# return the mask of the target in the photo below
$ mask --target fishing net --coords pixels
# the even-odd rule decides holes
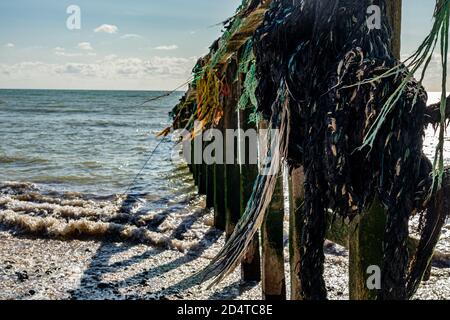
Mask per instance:
[[[202,122],[198,130],[216,126],[223,114],[223,108],[220,101],[229,94],[229,88],[221,81],[221,74],[225,74],[228,62],[239,51],[243,51],[239,61],[239,73],[246,75],[241,96],[239,97],[238,108],[243,109],[253,106],[254,112],[249,116],[249,121],[257,122],[261,118],[256,109],[257,101],[255,93],[257,85],[255,58],[253,52],[253,43],[247,34],[252,34],[262,21],[263,14],[268,8],[259,0],[243,0],[233,17],[223,22],[224,30],[223,35],[211,45],[209,54],[198,61],[192,71],[192,81],[186,94],[169,114],[173,120],[172,126],[161,132],[159,136],[165,136],[175,129],[185,128],[193,131],[195,121]],[[197,98],[195,103],[191,98],[194,94]]]
[[[238,109],[243,110],[251,108],[253,112],[250,115],[247,121],[251,123],[255,123],[259,120],[258,115],[257,107],[258,103],[256,95],[256,92],[258,84],[258,80],[256,76],[256,62],[255,57],[253,51],[253,41],[250,39],[245,46],[242,56],[240,58],[239,68],[238,72],[246,76],[243,82],[243,86],[240,98],[238,104]]]
[[[208,124],[217,125],[223,114],[223,108],[220,99],[221,95],[227,95],[227,88],[215,71],[209,70],[205,73],[204,77],[199,80],[197,84],[197,109],[196,120],[200,121],[202,125],[199,129],[205,128]]]

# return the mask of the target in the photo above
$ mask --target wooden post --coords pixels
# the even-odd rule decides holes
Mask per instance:
[[[193,179],[196,186],[198,185],[197,174],[198,176],[198,168],[196,164],[195,163],[195,151],[194,147],[195,139],[192,139],[191,142],[191,167]]]
[[[386,2],[387,6],[386,11],[387,9],[387,15],[390,21],[392,32],[391,48],[394,55],[397,59],[400,59],[401,53],[401,38],[402,16],[402,0],[387,0]]]
[[[214,181],[215,179],[214,174],[215,176],[214,164],[208,165],[205,164],[206,168],[206,207],[209,208],[214,208],[215,194],[214,187],[215,189]]]
[[[237,143],[234,143],[235,147],[234,153],[235,155],[234,164],[225,163],[226,190],[225,194],[226,196],[226,233],[228,239],[234,231],[235,227],[238,222],[240,218],[240,169],[238,164],[237,153]],[[233,125],[237,124],[237,112],[233,110]],[[236,119],[234,119],[235,115]],[[228,152],[229,150],[225,151]]]
[[[224,152],[226,162],[225,167],[225,201],[226,223],[226,235],[227,239],[231,236],[240,218],[240,168],[238,162],[238,145],[237,137],[226,133],[224,140],[226,145]],[[237,108],[239,95],[238,94],[239,89],[235,77],[238,68],[236,59],[232,58],[227,67],[225,81],[229,87],[229,93],[224,101],[224,130],[236,130],[238,127],[238,117]]]
[[[215,164],[214,166],[215,176],[214,186],[215,184],[214,192],[214,214],[215,226],[217,229],[225,231],[226,224],[225,201],[225,168],[223,164]]]
[[[193,176],[194,173],[193,162],[192,158],[193,159],[192,142],[191,140],[191,148],[189,157],[190,157],[188,165],[189,171]],[[186,160],[188,160],[187,158]]]
[[[196,178],[196,184],[198,191],[199,194],[202,194],[202,192],[201,192],[203,187],[202,184],[202,165],[200,164],[196,164],[196,173],[197,171]]]
[[[217,229],[225,231],[226,223],[225,200],[225,188],[226,190],[225,181],[225,167],[223,162],[214,164],[214,224]],[[217,127],[218,130],[221,130],[223,137],[225,134],[223,120],[222,120]]]
[[[203,158],[203,153],[207,144],[203,141],[202,140],[201,149],[201,162],[199,170],[199,180],[198,184],[199,194],[202,195],[206,195],[207,193],[207,166]]]
[[[289,194],[290,206],[289,229],[289,245],[291,290],[291,300],[303,300],[301,286],[301,281],[299,276],[301,259],[301,234],[302,230],[301,221],[301,216],[303,212],[303,204],[305,195],[304,188],[304,176],[303,167],[298,168],[294,168],[289,178]]]
[[[286,300],[286,286],[284,262],[284,252],[283,233],[284,211],[283,175],[280,168],[279,175],[274,192],[261,229],[262,253],[262,291],[263,299],[268,300]],[[263,169],[263,165],[268,146],[268,142],[260,130],[259,152],[260,160],[260,169]],[[259,124],[259,130],[268,129],[268,123],[262,120]]]
[[[383,244],[386,220],[386,216],[385,211],[377,199],[370,209],[362,215],[356,218],[350,226],[349,233],[349,278],[350,300],[375,300],[378,294],[378,290],[370,290],[367,284],[367,280],[372,274],[367,273],[370,266],[376,266],[380,268],[383,257]]]
[[[267,213],[261,230],[262,246],[262,288],[264,300],[286,300],[286,286],[284,260],[283,221],[284,223],[284,205],[283,182],[282,174],[280,173],[272,200]]]
[[[254,185],[258,175],[258,164],[250,164],[250,148],[256,148],[256,145],[251,145],[251,141],[245,142],[244,140],[245,147],[239,151],[243,153],[239,158],[244,162],[240,162],[241,172],[240,178],[241,200],[240,206],[241,216],[243,215],[253,191]],[[261,281],[261,265],[260,258],[261,260],[259,245],[259,233],[257,233],[254,238],[242,262],[241,268],[242,278],[245,281]],[[256,125],[251,125],[248,121],[251,110],[248,109],[240,111],[240,118],[239,125],[242,130],[255,129],[256,133]]]
[[[350,227],[349,240],[349,283],[350,299],[355,300],[375,300],[378,294],[377,290],[369,290],[367,283],[368,276],[368,266],[382,267],[384,232],[385,234],[386,215],[385,211],[377,200],[376,200],[368,211],[357,217]],[[392,29],[391,50],[396,58],[400,60],[401,32],[401,18],[402,0],[387,0],[386,12]]]

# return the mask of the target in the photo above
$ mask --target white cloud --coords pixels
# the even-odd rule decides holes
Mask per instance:
[[[72,62],[59,64],[55,64],[40,62],[23,62],[10,65],[6,64],[0,64],[0,73],[18,78],[23,77],[39,79],[44,74],[50,77],[67,75],[70,76],[75,76],[81,79],[85,77],[100,79],[125,79],[146,80],[156,77],[182,79],[187,79],[189,75],[196,58],[160,57],[156,56],[148,59],[132,58],[121,58],[112,55],[91,63],[76,63]]]
[[[35,61],[12,64],[0,63],[0,87],[7,88],[31,88],[42,89],[46,88],[65,89],[98,89],[103,90],[107,89],[128,90],[172,90],[187,80],[191,75],[192,68],[198,57],[181,58],[177,57],[161,57],[155,56],[147,59],[141,58],[110,56],[82,61],[72,61],[56,63],[50,63],[39,61]],[[85,52],[84,57],[88,54],[94,52]]]
[[[118,56],[114,54],[108,54],[110,55],[106,55],[104,59],[104,60],[109,61],[115,60]]]
[[[6,46],[4,47],[9,48],[13,48],[16,46],[12,43],[8,43],[4,45]]]
[[[159,50],[163,50],[167,51],[174,50],[178,49],[178,46],[176,45],[161,45],[163,46],[159,46],[154,49]]]
[[[103,33],[114,34],[118,32],[118,27],[114,25],[104,24],[94,29],[94,32],[99,33]]]
[[[63,51],[55,50],[55,55],[63,57],[80,57],[84,55],[81,53],[71,53]]]
[[[54,72],[57,74],[69,74],[80,75],[86,77],[95,77],[99,71],[99,66],[95,64],[72,63],[66,63],[68,64],[57,66],[55,67]]]
[[[83,57],[87,56],[88,57],[93,57],[98,55],[94,52],[92,52],[92,48],[89,42],[84,42],[79,44],[78,45],[77,47],[81,49],[86,51],[86,53],[76,52],[68,52],[62,47],[55,47],[54,49],[54,53],[56,56],[73,58],[74,57]]]
[[[122,39],[135,39],[144,38],[140,35],[136,34],[126,34],[120,37]]]
[[[90,43],[88,42],[82,42],[78,44],[78,48],[82,50],[93,50],[93,49]]]

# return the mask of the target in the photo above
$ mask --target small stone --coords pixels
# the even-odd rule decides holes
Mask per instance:
[[[24,272],[16,272],[17,277],[20,282],[23,282],[29,279],[29,275],[28,277],[27,271],[22,271]]]
[[[97,284],[97,287],[100,289],[104,289],[109,288],[112,286],[108,283],[101,282]]]

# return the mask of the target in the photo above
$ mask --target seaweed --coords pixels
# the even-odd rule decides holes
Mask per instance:
[[[280,0],[273,2],[262,24],[256,31],[253,38],[258,84],[256,95],[258,109],[274,128],[282,129],[280,150],[268,150],[274,161],[285,158],[292,167],[303,166],[305,171],[305,201],[302,221],[300,278],[302,295],[305,299],[325,299],[327,294],[323,274],[324,257],[323,248],[326,226],[326,211],[332,210],[335,216],[351,220],[370,207],[376,196],[386,209],[387,219],[384,239],[382,269],[382,289],[378,295],[378,299],[408,299],[414,293],[430,258],[442,225],[435,221],[441,221],[445,213],[430,207],[430,192],[437,199],[432,177],[432,164],[422,153],[424,130],[429,120],[424,117],[429,112],[426,107],[427,95],[420,82],[413,78],[407,66],[396,59],[391,50],[391,32],[386,13],[386,1],[336,0],[311,1]],[[205,272],[208,278],[217,276],[214,283],[218,282],[237,265],[262,222],[264,213],[273,191],[273,178],[259,177],[246,211],[233,236]],[[412,266],[408,266],[408,251],[407,246],[409,217],[416,212],[424,214],[421,244]],[[369,30],[366,21],[366,8],[375,3],[380,6],[383,15],[381,29]],[[375,125],[378,131],[369,144],[365,143]],[[386,112],[385,105],[392,105],[392,112]],[[440,121],[444,121],[445,111],[441,110]]]

